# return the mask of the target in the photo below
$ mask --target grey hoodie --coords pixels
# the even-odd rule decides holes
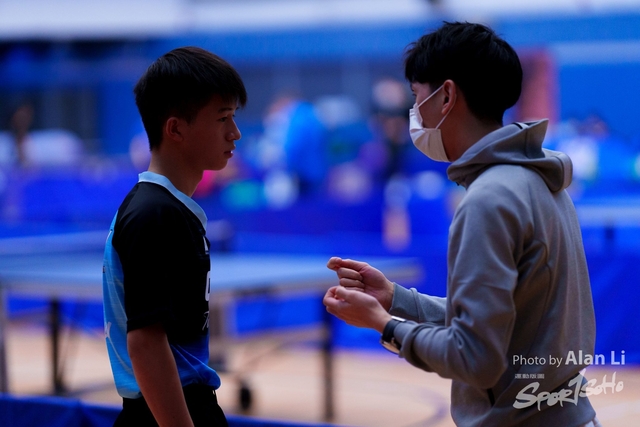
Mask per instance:
[[[540,122],[509,125],[489,134],[476,143],[448,168],[448,177],[468,190],[455,212],[449,233],[447,299],[432,297],[396,285],[390,313],[412,320],[400,324],[395,331],[395,337],[401,344],[401,356],[417,367],[452,379],[451,412],[457,426],[522,426],[569,427],[582,425],[594,418],[595,413],[587,397],[576,397],[576,389],[584,385],[584,378],[577,376],[585,365],[579,358],[580,353],[594,355],[595,323],[591,291],[579,224],[573,204],[565,190],[571,182],[572,165],[567,155],[541,148],[548,122]],[[561,392],[547,400],[541,392]],[[556,359],[555,365],[550,365],[550,356]]]

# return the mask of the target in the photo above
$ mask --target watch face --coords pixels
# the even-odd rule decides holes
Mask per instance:
[[[391,352],[395,354],[399,354],[399,349],[394,343],[385,341],[381,339],[380,342],[381,345],[386,349]]]

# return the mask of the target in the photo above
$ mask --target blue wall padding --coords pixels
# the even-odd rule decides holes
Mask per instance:
[[[588,256],[589,267],[596,318],[597,331],[596,336],[596,354],[603,354],[608,364],[612,350],[616,355],[616,360],[620,361],[620,355],[624,352],[627,364],[640,364],[640,341],[637,337],[640,329],[640,318],[637,313],[638,309],[638,277],[640,277],[640,256],[637,251],[614,251],[610,252],[603,250],[601,254]]]
[[[84,403],[78,400],[58,397],[38,397],[20,398],[9,395],[0,395],[0,426],[27,427],[111,427],[121,409],[117,407],[96,405]],[[229,427],[330,427],[326,424],[293,423],[284,421],[256,419],[232,415],[228,415]]]

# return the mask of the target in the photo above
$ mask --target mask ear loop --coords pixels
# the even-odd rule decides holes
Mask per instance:
[[[444,85],[441,85],[439,88],[434,91],[426,98],[419,104],[416,103],[413,109],[416,116],[419,120],[419,122],[420,126],[424,128],[424,124],[423,119],[419,110],[420,107],[426,102],[434,96],[439,90],[443,88]]]
[[[438,129],[440,126],[451,112],[454,107],[457,100],[457,93],[456,95],[456,99],[455,97],[454,102],[452,106],[449,110],[441,120],[435,128],[436,129]]]
[[[437,89],[420,103],[420,104],[417,105],[418,108],[423,105],[423,104],[434,96],[438,91],[444,87],[444,85],[442,85]]]

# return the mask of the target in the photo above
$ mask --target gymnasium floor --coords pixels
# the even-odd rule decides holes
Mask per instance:
[[[390,353],[365,351],[339,351],[335,356],[336,410],[335,424],[344,426],[383,427],[454,427],[448,411],[450,382],[435,375],[417,370]],[[232,371],[241,371],[253,391],[254,401],[250,415],[263,418],[310,422],[322,422],[321,359],[319,353],[309,346],[296,345],[280,346],[267,337],[235,342],[229,346],[229,365]],[[120,402],[113,386],[101,330],[79,331],[67,331],[62,351],[66,358],[65,370],[67,383],[75,396],[85,401],[116,405]],[[50,391],[49,347],[44,326],[20,320],[12,320],[8,332],[9,389],[17,395],[43,395]],[[640,366],[590,367],[586,375],[588,379],[595,378],[598,385],[611,380],[612,374],[616,372],[616,383],[623,382],[623,389],[612,394],[611,391],[590,398],[604,427],[630,427],[640,425]],[[217,395],[225,412],[239,414],[237,377],[231,374],[222,374],[223,385]]]

